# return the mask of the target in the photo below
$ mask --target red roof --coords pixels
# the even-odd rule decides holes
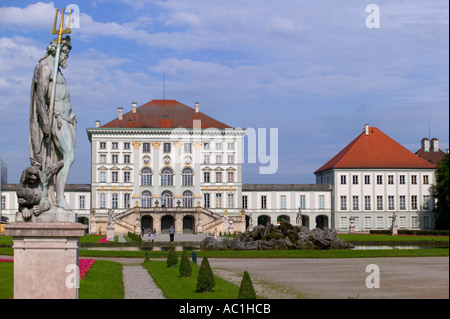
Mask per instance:
[[[117,118],[102,126],[102,128],[180,128],[193,128],[193,120],[197,119],[202,121],[200,126],[203,128],[213,128],[222,129],[231,127],[206,115],[202,112],[196,113],[194,109],[175,100],[154,100],[136,108],[136,113],[128,112],[123,114],[123,118],[120,122]]]
[[[429,152],[425,152],[421,147],[415,154],[421,158],[422,158],[427,161],[436,166],[437,163],[445,156],[445,152],[439,149],[440,150],[436,151],[430,150]]]
[[[375,127],[369,127],[368,134],[364,131],[349,144],[323,166],[318,169],[315,173],[338,168],[342,169],[359,168],[396,168],[400,169],[415,168],[434,168],[434,165],[419,157],[395,141]]]

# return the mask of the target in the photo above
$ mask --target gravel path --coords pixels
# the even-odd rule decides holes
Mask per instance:
[[[146,269],[140,265],[123,265],[123,278],[125,293],[125,299],[165,299],[160,289],[156,285]]]

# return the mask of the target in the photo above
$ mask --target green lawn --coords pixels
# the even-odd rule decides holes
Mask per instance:
[[[422,236],[400,235],[393,236],[389,235],[380,235],[358,234],[339,234],[338,237],[343,239],[348,242],[400,242],[404,241],[411,242],[418,242],[418,243],[426,241],[431,241],[448,242],[450,237],[446,236]]]
[[[124,288],[122,280],[122,264],[110,261],[96,260],[89,272],[86,274],[85,279],[80,279],[79,299],[124,299]]]
[[[0,262],[0,299],[8,299],[13,298],[13,286],[14,288],[13,280],[14,264],[11,262]]]
[[[149,261],[145,261],[143,265],[148,271],[157,285],[162,290],[165,297],[169,299],[236,299],[238,295],[239,287],[219,277],[215,276],[216,285],[213,292],[196,292],[197,279],[199,267],[191,263],[192,269],[192,275],[189,277],[179,277],[179,266],[175,267],[167,267],[166,261],[157,261],[151,260]]]

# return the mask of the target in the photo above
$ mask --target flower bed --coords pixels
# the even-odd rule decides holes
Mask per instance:
[[[106,243],[110,242],[107,240],[107,236],[102,237],[100,240],[99,239],[97,243]]]
[[[0,262],[13,262],[13,259],[0,259]]]

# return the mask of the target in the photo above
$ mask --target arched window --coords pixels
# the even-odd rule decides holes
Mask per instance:
[[[184,168],[182,172],[182,185],[185,186],[192,186],[193,184],[193,170],[190,168]]]
[[[147,191],[144,191],[141,195],[141,200],[142,208],[151,208],[152,196],[151,192]]]
[[[172,192],[168,191],[163,191],[161,195],[161,207],[173,207],[173,196]]]
[[[152,170],[149,168],[143,168],[141,171],[141,186],[148,186],[152,185]]]
[[[190,191],[185,191],[184,193],[183,191],[182,204],[183,202],[182,206],[185,207],[189,207],[187,208],[193,207],[193,193]]]
[[[165,167],[161,172],[161,185],[164,186],[169,186],[173,185],[173,172],[171,168]]]

